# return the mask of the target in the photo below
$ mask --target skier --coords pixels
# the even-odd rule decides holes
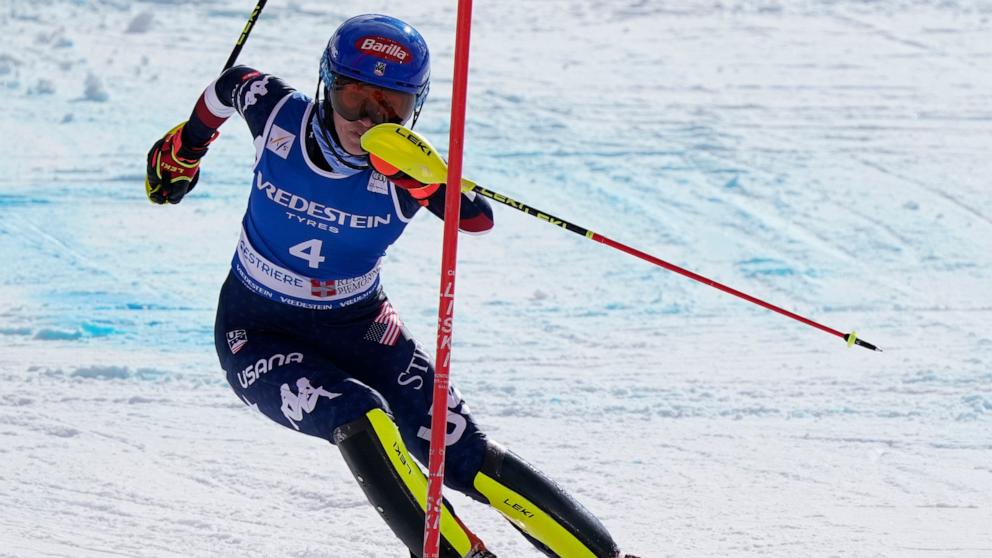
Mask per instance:
[[[312,100],[274,76],[240,65],[227,70],[205,89],[188,120],[169,131],[149,152],[146,192],[153,204],[178,203],[197,185],[200,162],[221,125],[237,112],[244,118],[254,138],[255,156],[251,193],[231,271],[221,290],[215,325],[215,347],[229,384],[244,403],[277,423],[336,445],[371,503],[414,557],[421,555],[427,479],[411,457],[427,463],[434,368],[430,357],[408,333],[380,285],[380,263],[386,251],[422,207],[443,218],[445,184],[422,184],[401,173],[386,177],[372,167],[359,139],[376,123],[415,123],[428,93],[430,66],[428,47],[419,32],[398,19],[382,15],[361,15],[345,21],[331,37],[321,59],[317,90]],[[619,556],[617,546],[601,523],[548,478],[513,453],[494,443],[478,428],[458,390],[450,389],[445,484],[499,510],[527,539],[548,556],[612,558]],[[441,556],[448,558],[495,556],[456,516],[445,501],[441,525]],[[463,192],[460,231],[483,234],[493,226],[492,210],[484,198]]]

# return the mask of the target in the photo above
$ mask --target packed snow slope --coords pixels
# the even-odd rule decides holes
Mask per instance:
[[[959,1],[604,1],[476,2],[464,173],[484,185],[846,332],[853,329],[886,352],[846,349],[842,340],[500,206],[490,235],[461,238],[452,375],[485,430],[557,479],[601,518],[627,551],[650,557],[775,556],[992,557],[992,239],[992,3]],[[254,3],[240,1],[8,0],[0,8],[0,284],[0,557],[398,557],[406,555],[359,490],[334,447],[272,424],[243,406],[226,385],[213,353],[211,331],[217,291],[227,271],[250,186],[253,147],[243,122],[231,120],[205,160],[200,186],[178,207],[151,206],[143,197],[144,153],[161,134],[187,117],[198,95],[220,70]],[[271,0],[240,61],[280,76],[306,93],[315,89],[320,52],[332,30],[349,15],[376,10],[404,18],[422,30],[434,52],[433,87],[418,130],[440,146],[446,145],[456,2],[331,2]],[[384,284],[405,322],[428,348],[434,345],[441,223],[425,213],[387,257]],[[539,556],[495,512],[452,494],[460,513],[502,558]]]

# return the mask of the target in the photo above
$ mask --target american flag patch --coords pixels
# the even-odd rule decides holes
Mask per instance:
[[[402,322],[388,301],[382,304],[380,312],[374,320],[364,336],[364,339],[370,341],[390,346],[395,345],[399,337],[402,325]]]

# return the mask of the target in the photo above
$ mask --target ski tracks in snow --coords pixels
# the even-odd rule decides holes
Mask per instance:
[[[454,379],[486,431],[558,480],[604,521],[628,551],[647,557],[848,555],[982,557],[992,553],[988,423],[992,418],[992,314],[987,79],[989,11],[980,5],[918,1],[802,3],[737,2],[539,2],[479,4],[475,21],[466,174],[491,188],[842,330],[855,329],[887,352],[847,351],[839,340],[499,207],[491,235],[462,239]],[[212,306],[234,247],[251,159],[250,137],[233,121],[213,147],[195,195],[178,207],[152,208],[143,199],[144,152],[153,140],[183,117],[225,56],[249,9],[236,1],[169,4],[176,22],[167,26],[142,6],[113,2],[14,3],[1,17],[19,51],[0,55],[0,78],[11,110],[0,117],[16,146],[5,144],[0,181],[0,245],[7,261],[0,304],[0,553],[15,556],[287,556],[306,558],[403,556],[331,446],[272,425],[240,404],[225,385],[212,354]],[[242,59],[308,91],[327,34],[342,18],[368,7],[269,6]],[[439,224],[420,218],[389,256],[383,280],[404,321],[427,346],[434,332]],[[454,14],[450,4],[385,4],[381,9],[419,23],[435,53],[435,84],[419,129],[443,146]],[[451,494],[460,514],[501,556],[534,557],[538,554],[490,510]],[[158,56],[179,28],[203,40],[182,42],[175,57]],[[79,25],[55,29],[48,22],[70,19]]]

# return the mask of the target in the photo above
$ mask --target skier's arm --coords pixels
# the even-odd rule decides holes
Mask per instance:
[[[248,125],[254,138],[262,136],[269,115],[280,100],[294,90],[278,78],[244,66],[236,66],[227,70],[206,88],[198,100],[188,122],[183,129],[182,139],[185,144],[196,147],[206,145],[217,130],[227,119],[237,113],[241,115]]]
[[[446,184],[430,183],[440,175],[428,173],[415,178],[386,160],[380,153],[391,152],[408,162],[426,169],[433,165],[445,165],[444,161],[432,150],[424,150],[422,146],[427,144],[414,133],[396,126],[381,126],[372,129],[363,136],[363,147],[367,137],[370,143],[369,159],[371,166],[397,186],[397,192],[404,215],[410,218],[421,207],[427,207],[430,212],[443,220],[445,208]],[[487,200],[472,191],[461,191],[459,218],[459,230],[472,234],[483,234],[492,229],[494,225],[492,209]],[[410,144],[421,145],[419,149],[411,148]],[[390,128],[397,134],[389,133]]]
[[[146,193],[152,203],[179,203],[198,181],[200,161],[206,153],[208,145],[218,136],[218,128],[236,112],[242,115],[256,140],[262,135],[269,115],[280,100],[294,90],[277,78],[243,66],[238,66],[227,70],[204,90],[197,102],[189,120],[172,129],[151,148],[147,160]]]
[[[494,222],[492,209],[488,201],[474,192],[462,192],[459,215],[459,229],[463,232],[477,234],[484,234],[493,228]],[[436,191],[427,198],[427,209],[439,218],[444,219],[446,185],[442,184]]]
[[[397,194],[405,215],[411,217],[422,205],[439,218],[444,218],[446,188],[445,184],[437,185],[424,185],[404,175],[401,177],[389,177],[397,186]],[[459,215],[459,228],[461,232],[472,234],[484,234],[493,228],[494,224],[492,208],[485,198],[477,195],[473,192],[462,192]]]

